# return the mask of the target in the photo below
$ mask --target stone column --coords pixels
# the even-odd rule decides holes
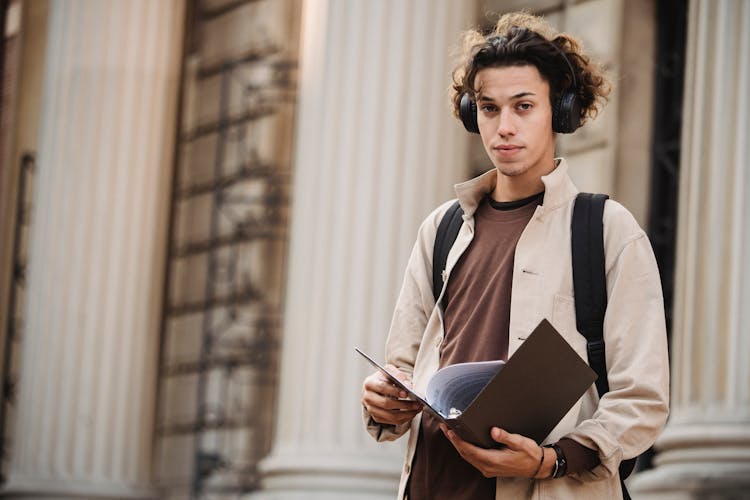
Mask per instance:
[[[298,122],[296,131],[295,176],[279,409],[272,454],[261,464],[264,476],[262,498],[389,499],[395,495],[402,461],[402,444],[378,444],[363,430],[360,397],[362,379],[372,370],[353,350],[356,345],[381,359],[392,311],[419,223],[437,204],[454,196],[451,185],[463,177],[467,161],[467,135],[450,114],[448,95],[451,65],[449,54],[475,13],[473,3],[456,0],[421,1],[307,0],[303,16]]]
[[[154,498],[150,477],[160,313],[180,55],[184,17],[184,0],[68,0],[50,2],[50,8],[34,205],[31,228],[25,314],[15,428],[9,474],[2,495],[14,498]]]
[[[748,166],[750,127],[750,2],[741,0],[729,1],[694,0],[690,3],[683,125],[675,301],[671,356],[672,368],[672,413],[666,429],[659,441],[655,469],[635,477],[632,486],[636,498],[746,498],[750,487],[750,334],[750,170]]]

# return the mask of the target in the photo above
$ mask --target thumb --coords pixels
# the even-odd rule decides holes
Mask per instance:
[[[409,387],[412,387],[412,383],[410,379],[409,375],[398,369],[395,365],[387,364],[386,368],[390,372]]]

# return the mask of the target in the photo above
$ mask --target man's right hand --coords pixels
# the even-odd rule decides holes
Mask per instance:
[[[364,380],[362,392],[362,403],[375,422],[382,424],[398,425],[409,421],[421,411],[421,404],[417,402],[403,399],[407,397],[407,393],[390,382],[382,372],[376,371]],[[411,387],[411,382],[407,374],[400,371],[392,365],[386,365],[387,369],[407,385]]]

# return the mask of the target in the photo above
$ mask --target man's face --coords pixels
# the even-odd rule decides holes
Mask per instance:
[[[481,69],[476,76],[478,125],[485,150],[500,174],[520,180],[529,180],[548,174],[553,168],[553,163],[555,139],[553,134],[549,93],[549,84],[543,79],[534,65],[498,67]]]

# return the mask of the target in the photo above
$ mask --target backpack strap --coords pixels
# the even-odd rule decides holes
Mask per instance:
[[[433,293],[436,303],[442,291],[443,283],[443,272],[446,268],[447,256],[455,241],[463,221],[463,215],[464,213],[457,199],[448,209],[443,216],[438,227],[434,244],[432,273]]]
[[[571,241],[573,280],[577,329],[587,340],[587,352],[589,364],[597,374],[596,387],[600,397],[609,390],[607,374],[603,333],[603,324],[607,301],[602,219],[605,201],[609,196],[600,194],[579,193],[575,201],[571,225]]]
[[[587,338],[587,353],[590,367],[597,373],[596,387],[600,398],[609,391],[603,334],[603,323],[607,305],[606,275],[602,217],[607,196],[602,194],[579,193],[575,201],[571,225],[571,246],[573,270],[573,280],[577,330]],[[621,461],[619,469],[620,481],[624,500],[631,500],[623,480],[630,475],[636,463],[636,458]]]

